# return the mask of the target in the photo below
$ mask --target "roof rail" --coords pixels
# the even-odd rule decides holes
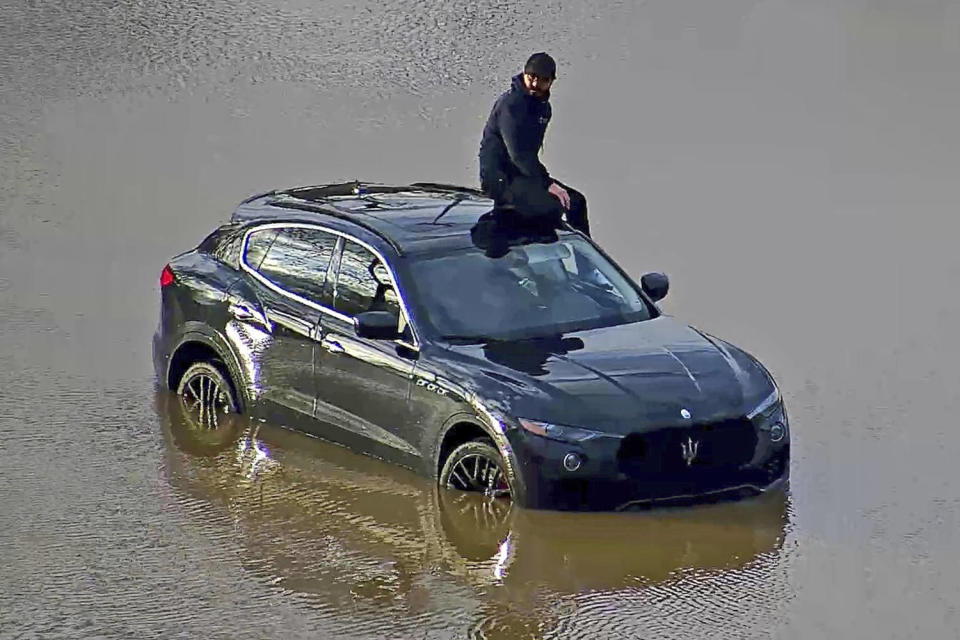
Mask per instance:
[[[359,220],[354,216],[336,208],[331,205],[315,204],[308,202],[295,202],[279,200],[275,200],[270,204],[273,206],[326,215],[346,221],[356,225],[372,233],[386,242],[399,254],[403,256],[403,251],[396,241],[384,234],[373,226]]]
[[[412,189],[456,193],[465,193],[479,197],[485,197],[484,193],[477,189],[456,185],[427,182],[417,182],[406,185],[387,185],[379,183],[367,183],[358,181],[298,187],[274,191],[275,194],[284,194],[310,201],[322,201],[330,197],[356,196],[361,197],[368,194],[385,193],[399,193]]]
[[[481,190],[470,187],[440,183],[426,182],[416,182],[409,185],[409,186],[427,190],[446,191],[465,193],[481,197],[488,197]]]
[[[366,184],[355,180],[348,182],[294,187],[280,190],[275,193],[287,195],[310,201],[322,201],[329,197],[360,195],[372,188],[376,190],[383,185]]]

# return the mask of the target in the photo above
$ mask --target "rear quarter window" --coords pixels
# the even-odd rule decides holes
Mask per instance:
[[[220,241],[213,253],[218,260],[234,268],[239,268],[242,248],[242,244],[244,232],[241,228],[237,228],[224,232],[220,237]]]
[[[234,268],[239,268],[239,264],[244,231],[239,225],[229,224],[219,228],[207,236],[197,247],[198,252],[211,255],[220,262]]]

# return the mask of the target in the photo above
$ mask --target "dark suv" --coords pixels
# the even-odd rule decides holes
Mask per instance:
[[[541,229],[515,223],[522,216],[492,209],[492,203],[476,190],[436,184],[393,186],[351,183],[275,191],[245,200],[230,219],[195,248],[172,259],[161,274],[161,319],[153,344],[158,378],[199,414],[201,424],[214,429],[223,412],[246,412],[427,473],[446,487],[507,497],[528,508],[619,509],[658,501],[759,493],[784,485],[789,473],[788,419],[776,384],[760,362],[732,345],[663,316],[655,303],[668,292],[666,275],[647,273],[638,287],[592,240],[568,228]]]

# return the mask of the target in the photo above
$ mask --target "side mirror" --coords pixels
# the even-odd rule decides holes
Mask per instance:
[[[358,314],[354,319],[354,324],[356,333],[359,337],[364,338],[383,340],[391,340],[398,339],[401,335],[398,329],[399,325],[399,318],[392,313],[385,311],[369,311]]]
[[[667,275],[661,272],[650,272],[642,276],[641,281],[641,286],[644,292],[655,302],[659,301],[667,295],[669,288],[669,281]]]

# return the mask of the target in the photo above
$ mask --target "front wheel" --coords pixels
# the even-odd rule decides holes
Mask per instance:
[[[486,440],[474,440],[460,445],[449,455],[440,473],[439,484],[443,487],[471,492],[476,492],[495,497],[510,497],[511,491],[502,458],[496,447]]]

